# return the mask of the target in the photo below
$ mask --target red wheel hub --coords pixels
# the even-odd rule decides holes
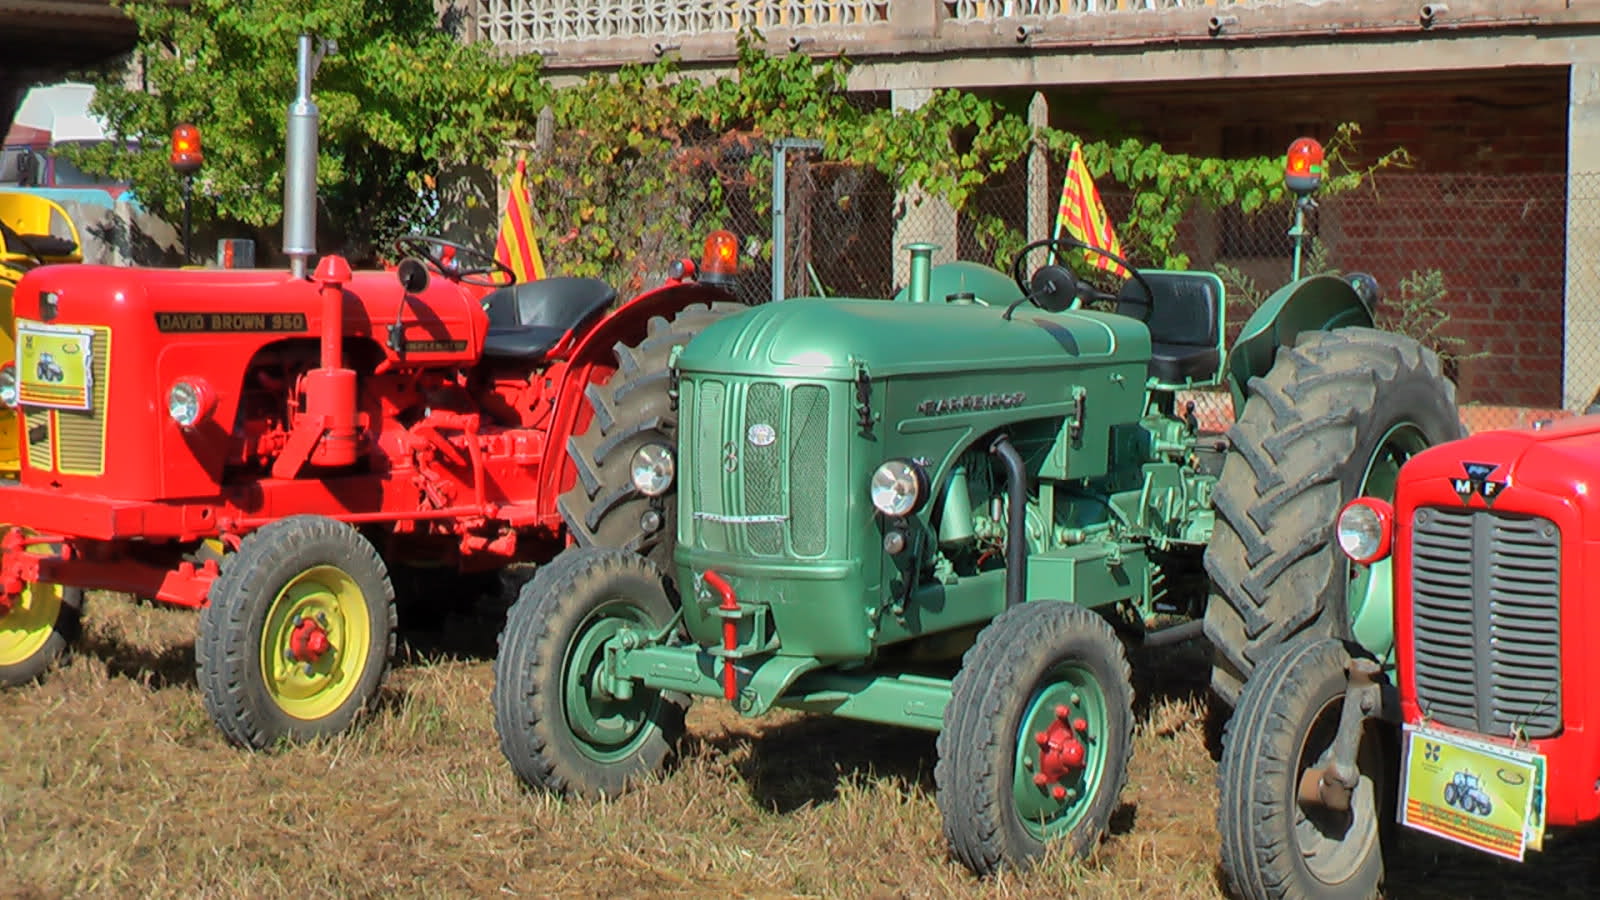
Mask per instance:
[[[1071,710],[1063,705],[1056,707],[1054,720],[1046,729],[1035,734],[1035,742],[1039,747],[1039,767],[1033,778],[1034,783],[1041,788],[1054,785],[1050,790],[1051,796],[1058,801],[1067,798],[1067,788],[1060,783],[1084,768],[1087,748],[1079,737],[1088,738],[1087,721],[1082,718],[1071,718]]]
[[[318,622],[310,618],[302,618],[293,628],[289,636],[289,656],[297,662],[315,663],[332,649],[326,629]]]

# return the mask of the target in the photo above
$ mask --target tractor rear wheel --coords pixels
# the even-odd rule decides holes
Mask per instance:
[[[76,639],[80,630],[80,614],[83,607],[84,593],[81,589],[46,583],[28,583],[17,598],[15,605],[0,617],[0,686],[18,686],[37,680],[46,673]]]
[[[1231,447],[1212,499],[1217,522],[1204,559],[1213,587],[1203,626],[1214,648],[1212,687],[1216,697],[1231,707],[1250,672],[1277,647],[1301,635],[1352,639],[1386,662],[1393,649],[1393,628],[1389,562],[1357,568],[1338,550],[1333,528],[1343,504],[1362,495],[1392,500],[1400,464],[1422,449],[1463,436],[1452,383],[1443,376],[1437,355],[1410,338],[1370,328],[1302,333],[1293,347],[1282,347],[1270,372],[1247,383],[1248,402],[1228,435]]]
[[[1125,650],[1107,622],[1090,610],[1065,602],[1039,601],[1016,607],[995,618],[979,635],[956,676],[939,739],[935,776],[944,832],[953,857],[982,876],[1003,867],[1023,869],[1044,852],[1047,842],[1063,840],[1074,859],[1087,855],[1105,831],[1126,779],[1132,740],[1132,688]]]
[[[276,521],[245,537],[237,552],[228,555],[201,614],[196,648],[198,679],[208,713],[231,743],[251,749],[266,749],[284,741],[297,742],[342,732],[375,701],[395,648],[395,611],[393,590],[384,564],[375,548],[352,527],[323,516],[299,515]]]
[[[637,345],[617,344],[614,348],[619,368],[607,380],[589,385],[585,394],[594,416],[585,432],[571,436],[566,447],[577,472],[577,483],[557,500],[559,509],[579,547],[620,547],[644,555],[667,573],[673,572],[677,484],[659,498],[648,498],[635,489],[630,470],[633,455],[640,446],[654,442],[676,450],[679,414],[669,393],[669,358],[674,347],[684,346],[710,323],[746,308],[732,302],[689,306],[669,319],[657,316],[649,320],[647,336]]]
[[[1324,765],[1338,728],[1347,685],[1345,666],[1351,656],[1342,643],[1328,638],[1296,641],[1269,658],[1245,687],[1226,733],[1219,777],[1218,827],[1220,832],[1222,868],[1231,894],[1246,900],[1374,897],[1384,872],[1383,844],[1393,822],[1399,736],[1393,727],[1371,718],[1365,721],[1357,757],[1360,778],[1346,812],[1299,800],[1302,773]]]
[[[620,549],[570,548],[535,573],[508,614],[494,666],[493,706],[502,752],[525,784],[560,794],[592,799],[616,797],[639,779],[660,771],[684,732],[685,700],[635,684],[625,697],[608,690],[602,670],[609,641],[628,628],[647,635],[661,631],[674,618],[660,570],[647,559]]]

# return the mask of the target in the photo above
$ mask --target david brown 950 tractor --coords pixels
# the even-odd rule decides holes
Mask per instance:
[[[1396,629],[1396,666],[1392,671],[1334,641],[1297,642],[1283,649],[1246,686],[1224,751],[1220,812],[1224,869],[1236,894],[1246,897],[1374,897],[1384,872],[1383,839],[1394,821],[1492,854],[1520,860],[1528,849],[1541,849],[1545,828],[1600,821],[1600,677],[1593,648],[1600,624],[1592,598],[1600,559],[1596,473],[1600,473],[1600,417],[1586,416],[1541,429],[1483,433],[1429,450],[1404,464],[1392,499],[1360,498],[1344,508],[1337,522],[1338,540],[1349,556],[1393,588]]]
[[[22,632],[35,653],[3,670],[10,682],[32,675],[57,653],[80,589],[111,589],[201,610],[197,646],[198,678],[209,713],[233,742],[254,748],[340,731],[374,698],[393,650],[399,570],[480,571],[551,557],[569,540],[627,547],[666,562],[671,556],[674,498],[639,496],[626,473],[635,447],[675,442],[667,357],[706,324],[736,307],[725,287],[736,251],[725,231],[709,239],[707,272],[680,260],[676,278],[609,311],[617,292],[599,280],[561,277],[507,286],[509,272],[489,257],[436,238],[402,238],[398,272],[352,272],[342,257],[326,256],[308,273],[314,243],[316,109],[308,93],[315,55],[309,37],[301,41],[300,96],[290,111],[285,241],[293,271],[169,270],[51,266],[30,271],[15,290],[17,356],[0,371],[0,396],[20,412],[24,441],[20,483],[0,490],[0,520],[26,526],[6,534],[0,566],[0,633]],[[71,588],[53,608],[31,600],[42,582]],[[415,597],[418,607],[449,603],[451,590],[432,578],[439,595]]]
[[[577,796],[611,796],[660,768],[683,729],[687,696],[722,697],[747,717],[784,707],[938,731],[937,796],[952,854],[977,873],[1028,862],[1054,839],[1081,855],[1103,833],[1125,779],[1134,717],[1125,641],[1159,644],[1199,635],[1198,620],[1155,630],[1165,616],[1205,616],[1230,666],[1294,631],[1348,635],[1371,613],[1365,582],[1347,580],[1348,562],[1327,545],[1339,504],[1364,490],[1383,492],[1408,453],[1460,433],[1452,392],[1432,354],[1409,339],[1371,329],[1370,278],[1309,277],[1280,289],[1252,316],[1225,357],[1223,283],[1209,272],[1137,271],[1116,296],[1097,293],[1057,264],[1026,275],[1030,251],[1082,249],[1049,239],[1027,245],[1008,275],[970,262],[930,266],[931,246],[913,245],[909,285],[894,301],[805,298],[757,308],[710,325],[676,358],[680,444],[650,443],[633,455],[632,480],[648,496],[679,487],[676,597],[652,560],[598,548],[571,548],[536,573],[509,614],[495,670],[494,709],[504,755],[526,783]],[[1229,382],[1241,414],[1225,456],[1176,397],[1179,389]],[[1209,567],[1225,594],[1206,606]],[[1085,299],[1115,307],[1091,312]]]

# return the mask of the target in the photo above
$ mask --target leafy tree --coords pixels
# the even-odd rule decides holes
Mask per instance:
[[[458,165],[493,161],[548,99],[537,56],[494,56],[482,45],[465,45],[441,27],[431,0],[196,0],[180,5],[158,0],[118,0],[138,27],[134,84],[121,68],[98,78],[95,106],[118,141],[77,151],[79,165],[132,183],[144,205],[173,221],[181,207],[181,181],[167,163],[168,137],[175,124],[193,121],[202,131],[206,160],[195,181],[194,214],[197,221],[217,220],[257,227],[261,241],[275,247],[282,208],[286,110],[295,93],[297,38],[304,31],[337,41],[338,51],[324,60],[313,87],[321,115],[319,156],[320,245],[362,258],[396,234],[427,228],[439,211],[438,175]]]

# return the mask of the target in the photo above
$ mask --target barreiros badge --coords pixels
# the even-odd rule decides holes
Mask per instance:
[[[1543,755],[1408,724],[1400,817],[1404,825],[1498,856],[1521,861],[1527,848],[1541,849],[1544,829],[1543,796],[1545,761]]]

